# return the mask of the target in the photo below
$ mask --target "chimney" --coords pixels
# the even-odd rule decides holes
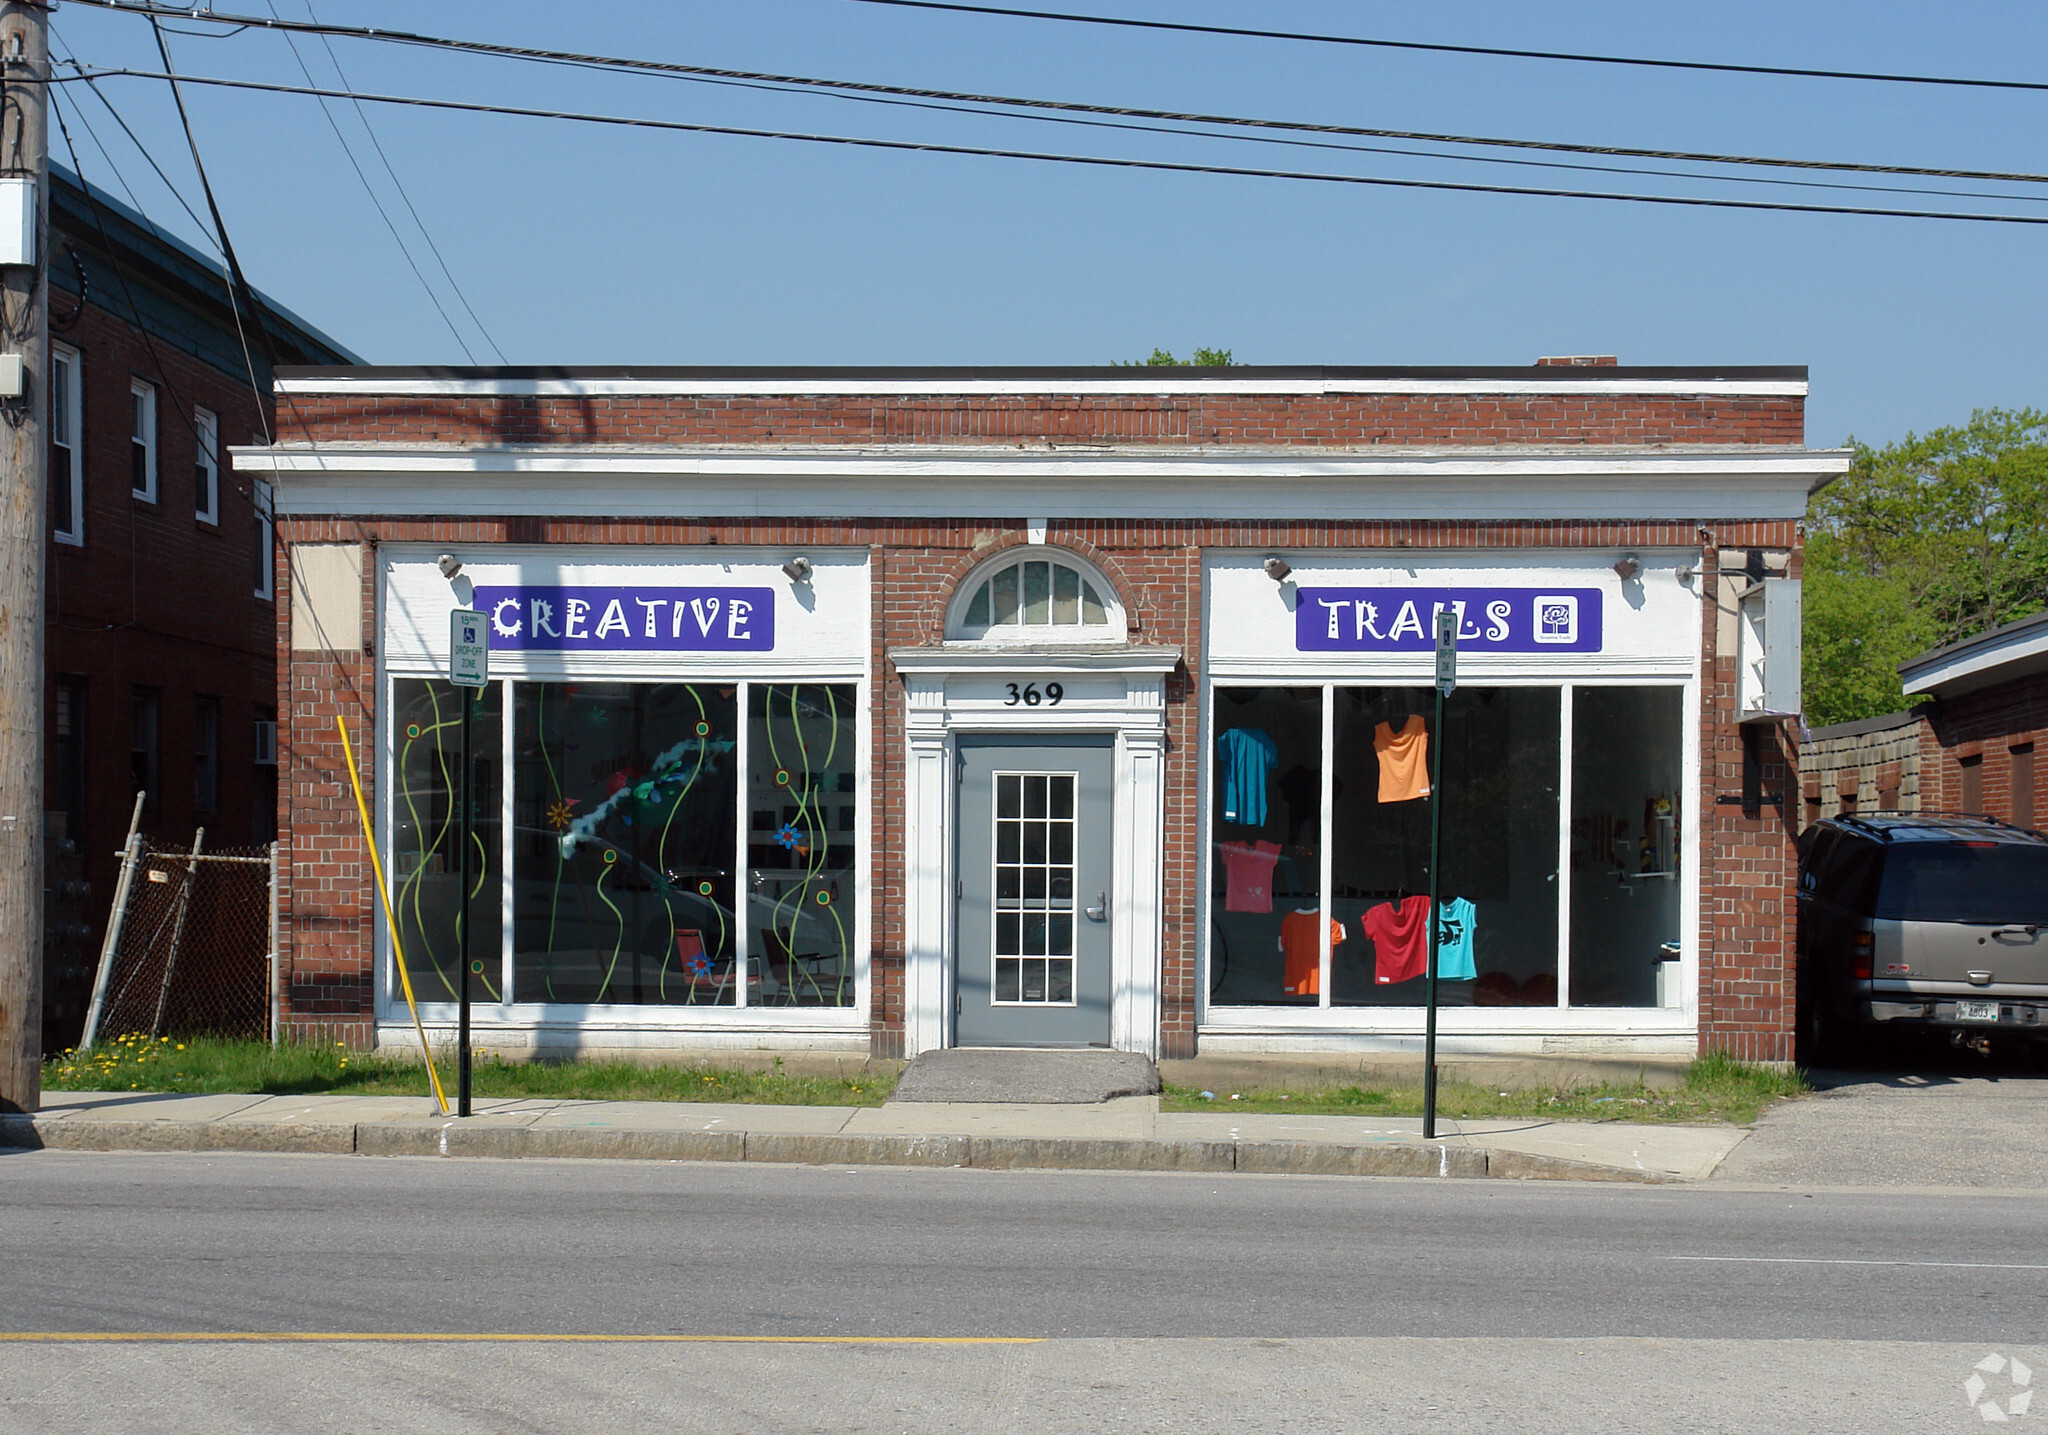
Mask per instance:
[[[1618,358],[1614,355],[1568,355],[1566,356],[1542,356],[1536,362],[1537,366],[1588,366],[1597,367],[1618,366]]]

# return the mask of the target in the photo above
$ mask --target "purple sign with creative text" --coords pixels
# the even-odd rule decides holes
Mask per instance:
[[[765,587],[477,586],[473,605],[490,617],[491,647],[498,650],[596,651],[773,651],[775,591]]]
[[[1458,642],[1461,653],[1512,652],[1599,652],[1602,644],[1602,592],[1594,588],[1533,588],[1300,587],[1295,615],[1297,651],[1433,652],[1435,613],[1447,607],[1459,613]]]

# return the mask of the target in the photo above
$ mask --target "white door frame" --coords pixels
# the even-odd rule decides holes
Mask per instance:
[[[1165,679],[1182,661],[1179,648],[1099,645],[1026,646],[952,643],[890,651],[889,657],[906,688],[904,934],[905,956],[905,1055],[949,1046],[954,1042],[957,782],[955,734],[966,732],[1029,736],[1059,733],[1110,733],[1115,737],[1111,911],[1111,1046],[1156,1057],[1159,1041],[1163,906]],[[1045,700],[1048,683],[1063,690],[1057,704]],[[1040,697],[1035,706],[1024,699],[1034,689]]]

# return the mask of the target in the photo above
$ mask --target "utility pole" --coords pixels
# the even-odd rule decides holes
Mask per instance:
[[[48,63],[45,4],[11,0],[0,6],[0,262],[0,279],[0,501],[0,1109],[37,1110],[40,1104],[44,885],[44,587],[48,445],[45,432],[48,340],[46,271],[48,187],[46,129]]]

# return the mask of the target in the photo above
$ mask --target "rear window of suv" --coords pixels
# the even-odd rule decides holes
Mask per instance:
[[[1879,919],[1973,923],[2048,923],[2048,846],[2029,843],[1968,844],[1963,842],[1911,843],[1885,848],[1882,876],[1872,914]]]

